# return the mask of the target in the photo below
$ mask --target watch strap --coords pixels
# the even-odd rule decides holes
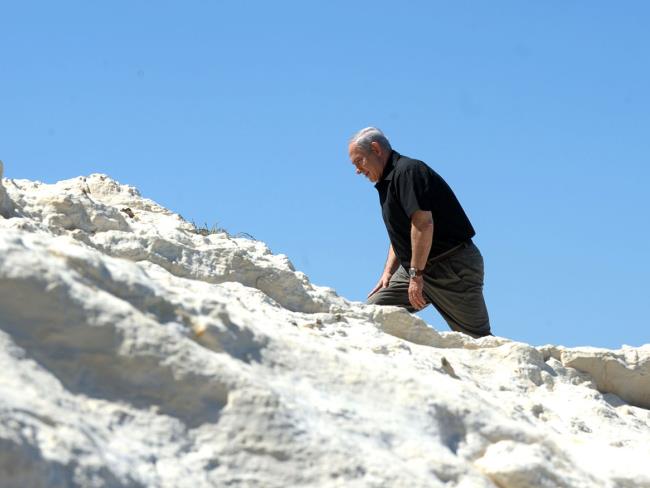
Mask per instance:
[[[409,267],[409,276],[412,277],[416,276],[414,277],[422,276],[424,272],[424,269],[420,270],[419,270],[416,268],[411,267],[410,269]]]

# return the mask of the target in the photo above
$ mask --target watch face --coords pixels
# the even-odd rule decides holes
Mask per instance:
[[[409,275],[412,279],[413,278],[417,276],[417,270],[414,268],[410,268],[409,271]]]

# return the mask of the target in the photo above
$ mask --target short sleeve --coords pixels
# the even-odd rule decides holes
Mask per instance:
[[[410,218],[416,210],[420,210],[431,211],[431,199],[429,195],[431,184],[431,176],[423,164],[413,164],[404,169],[395,179],[395,187],[398,199],[403,210]]]

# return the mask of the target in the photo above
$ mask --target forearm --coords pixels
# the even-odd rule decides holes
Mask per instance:
[[[421,270],[425,268],[429,253],[431,249],[433,234],[433,230],[434,226],[432,221],[421,223],[412,222],[411,227],[411,244],[412,248],[411,267]]]
[[[388,274],[392,275],[396,271],[399,266],[399,262],[391,243],[389,250],[384,270],[384,274]]]

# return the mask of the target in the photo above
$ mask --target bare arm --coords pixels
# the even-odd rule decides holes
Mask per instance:
[[[421,270],[425,267],[432,244],[434,225],[432,215],[430,211],[416,210],[411,217],[411,244],[412,248],[411,267]]]
[[[397,257],[394,251],[392,244],[389,246],[389,250],[384,270],[384,274],[388,274],[388,275],[392,276],[399,266],[399,262]]]
[[[420,270],[425,268],[429,253],[431,248],[434,228],[433,218],[430,211],[417,210],[411,217],[411,244],[412,248],[411,267]],[[427,305],[423,295],[423,287],[424,281],[422,276],[411,278],[409,285],[409,300],[412,306],[418,310],[423,308]]]
[[[388,287],[390,279],[399,266],[399,262],[397,257],[391,244],[389,248],[388,254],[384,270],[380,279],[372,291],[368,294],[368,298],[373,295],[378,291],[383,288]]]

